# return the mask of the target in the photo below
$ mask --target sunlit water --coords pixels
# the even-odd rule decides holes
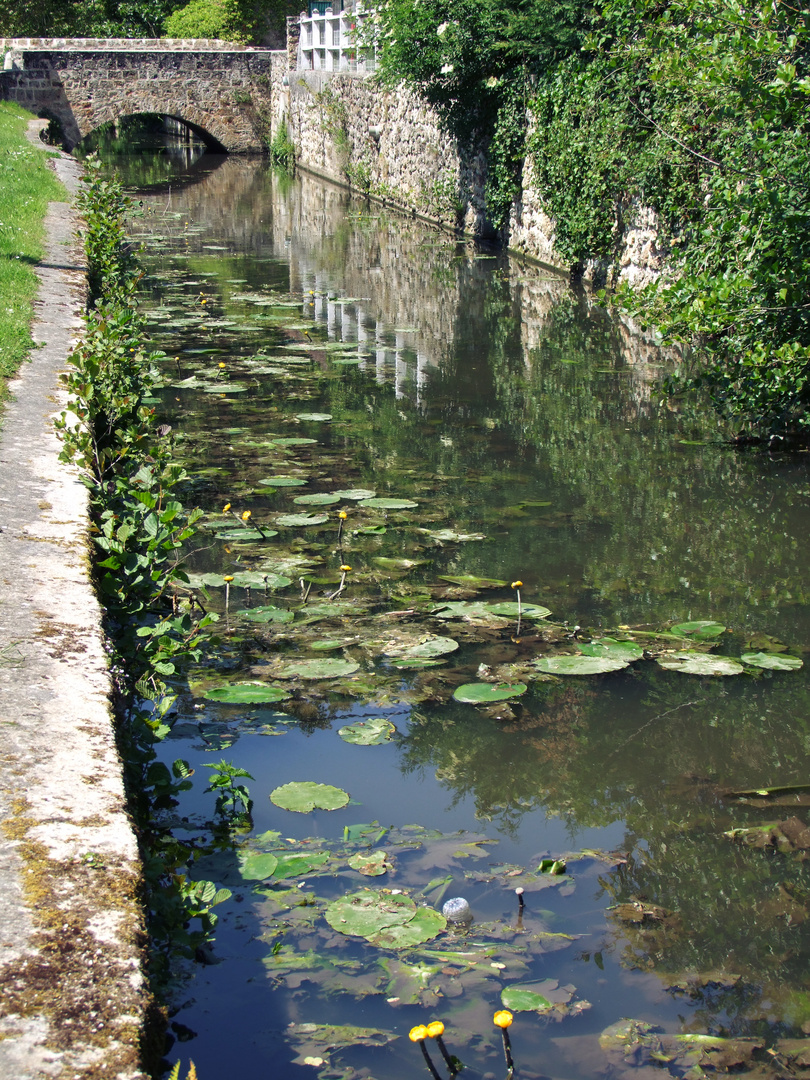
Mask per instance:
[[[807,816],[806,805],[751,807],[724,792],[808,782],[810,746],[807,669],[710,678],[664,670],[648,658],[614,673],[534,682],[512,705],[486,712],[451,699],[454,687],[504,674],[549,648],[531,620],[478,625],[429,617],[444,599],[515,600],[511,582],[520,578],[522,603],[546,605],[561,628],[553,649],[571,651],[593,631],[666,627],[687,620],[716,620],[729,628],[714,651],[738,658],[754,635],[769,635],[806,658],[810,637],[807,579],[810,496],[806,458],[735,453],[719,444],[711,419],[688,420],[658,403],[653,387],[667,360],[549,272],[485,252],[304,176],[290,183],[254,161],[231,159],[192,182],[177,179],[149,197],[132,230],[144,243],[144,305],[154,343],[168,354],[158,410],[175,432],[208,525],[188,562],[197,574],[297,566],[279,592],[238,589],[211,588],[224,645],[181,691],[174,731],[160,751],[167,762],[182,756],[198,771],[177,812],[201,836],[214,808],[204,766],[225,759],[250,770],[255,838],[271,830],[335,856],[328,873],[304,873],[280,885],[242,880],[237,851],[204,860],[193,869],[234,891],[220,910],[214,965],[196,965],[175,993],[171,1061],[194,1059],[201,1077],[411,1077],[425,1066],[407,1031],[435,1017],[446,1022],[446,1042],[472,1076],[505,1072],[493,1016],[505,986],[528,983],[568,1006],[550,1015],[516,1012],[511,1039],[520,1075],[574,1078],[629,1073],[646,1060],[600,1048],[599,1033],[624,1017],[651,1022],[666,1031],[758,1036],[766,1045],[810,1022],[807,972],[810,881],[800,853],[750,849],[722,835],[734,827]],[[412,951],[377,948],[327,925],[324,903],[364,887],[402,889],[437,908],[448,896],[466,896],[476,917],[468,936],[446,935]],[[204,688],[236,677],[259,678],[281,659],[320,656],[356,660],[361,671],[342,680],[290,680],[297,701],[264,706],[217,705],[202,698]],[[436,668],[397,672],[379,644],[405,632],[452,636],[461,646]],[[344,809],[299,814],[278,808],[267,796],[294,779],[334,784],[352,796]],[[291,611],[336,592],[342,563],[350,566],[340,617],[314,623],[249,623],[245,612],[269,603]],[[342,846],[346,827],[373,822],[394,830],[376,842],[394,864],[384,877],[364,877],[344,862],[361,847]],[[295,497],[355,488],[416,502],[415,509],[364,511],[356,501],[296,506]],[[279,535],[257,543],[215,538],[226,502]],[[363,717],[390,719],[397,736],[380,746],[350,745],[337,730]],[[343,1047],[290,1024],[355,1024],[384,1046]],[[480,575],[507,583],[476,592],[442,581],[441,575]],[[274,525],[277,515],[308,511],[327,520],[303,527]],[[537,874],[541,859],[568,855],[567,874]],[[520,923],[514,881],[527,884]],[[285,488],[267,482],[280,474],[302,482]],[[432,831],[407,844],[411,823]],[[424,951],[439,946],[449,955],[434,963]],[[338,641],[333,651],[312,650],[314,641]],[[482,539],[439,539],[440,529]],[[273,437],[316,440],[298,445],[273,443]],[[349,513],[339,545],[337,511]]]

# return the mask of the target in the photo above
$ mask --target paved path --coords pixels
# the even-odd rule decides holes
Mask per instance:
[[[125,806],[123,784],[108,701],[110,688],[100,623],[100,611],[90,580],[86,492],[74,472],[58,462],[59,444],[52,429],[52,417],[65,403],[57,378],[81,326],[85,282],[73,213],[68,203],[51,204],[34,336],[39,345],[11,388],[15,398],[3,417],[0,433],[0,1079],[113,1077],[128,1080],[142,1077],[139,1044],[149,1001],[142,970],[143,920],[138,898],[140,875],[137,847]],[[53,164],[71,193],[76,191],[80,169],[76,162],[62,155]]]

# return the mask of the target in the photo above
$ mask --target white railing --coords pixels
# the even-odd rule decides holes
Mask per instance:
[[[313,70],[335,72],[369,73],[375,70],[376,62],[373,48],[360,46],[360,28],[369,14],[358,5],[354,9],[335,12],[329,7],[323,12],[315,10],[309,15],[302,13],[299,19],[300,32],[297,59],[297,70]]]

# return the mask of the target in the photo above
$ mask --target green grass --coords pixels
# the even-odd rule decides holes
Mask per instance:
[[[0,101],[0,403],[8,397],[7,382],[17,371],[33,347],[30,330],[33,316],[33,301],[39,284],[34,270],[43,255],[44,219],[49,201],[67,201],[66,191],[47,166],[47,156],[28,142],[24,133],[31,114],[11,103]]]

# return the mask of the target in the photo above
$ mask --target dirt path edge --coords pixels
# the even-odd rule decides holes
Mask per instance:
[[[133,827],[127,813],[121,763],[116,748],[110,703],[110,680],[99,606],[91,580],[87,493],[74,471],[58,462],[59,444],[51,423],[66,401],[57,377],[81,331],[86,285],[74,211],[68,203],[53,203],[46,220],[47,250],[41,266],[34,335],[38,347],[9,388],[14,397],[4,416],[0,433],[0,1080],[113,1077],[117,1080],[143,1080],[141,1041],[151,1001],[143,971],[145,935],[141,895],[141,867]],[[64,154],[52,159],[55,170],[72,195],[78,189],[80,165]],[[43,122],[31,122],[29,139],[46,150],[37,137]]]

